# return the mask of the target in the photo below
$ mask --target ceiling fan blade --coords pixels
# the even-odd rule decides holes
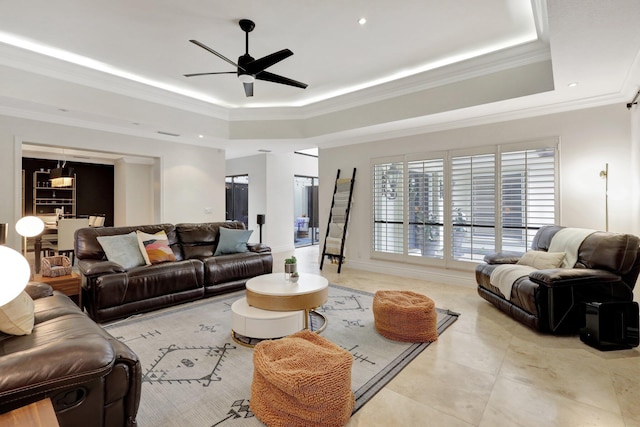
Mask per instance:
[[[252,97],[253,95],[253,83],[243,83],[246,96],[247,97]]]
[[[288,85],[305,89],[308,85],[304,83],[297,81],[275,74],[268,72],[264,71],[259,73],[255,77],[256,79],[266,81]]]
[[[213,54],[237,68],[242,69],[240,70],[246,71],[246,70],[228,58],[200,42],[196,40],[188,40],[191,42]]]
[[[185,77],[201,76],[206,75],[228,74],[237,74],[237,72],[231,71],[229,72],[212,72],[200,73],[184,74]]]
[[[269,67],[293,55],[292,51],[288,49],[284,49],[253,61],[245,65],[248,73],[252,74],[256,74],[263,71]]]

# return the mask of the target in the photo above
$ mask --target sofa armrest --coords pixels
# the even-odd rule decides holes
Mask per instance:
[[[500,252],[486,255],[485,254],[484,261],[488,264],[515,264],[521,258],[523,254],[522,252],[509,251]]]
[[[557,269],[538,270],[529,274],[529,278],[534,282],[549,287],[558,287],[594,283],[612,283],[621,281],[621,277],[614,273],[603,270],[595,269],[569,268],[559,268]]]
[[[49,284],[41,282],[36,282],[32,281],[27,284],[25,290],[30,297],[34,300],[45,297],[52,296],[53,294],[53,288]]]
[[[111,345],[102,337],[95,335],[87,335],[74,337],[70,334],[67,339],[59,339],[46,345],[37,345],[37,341],[33,338],[33,347],[5,355],[0,358],[0,369],[4,373],[0,379],[0,401],[6,403],[33,395],[88,382],[104,377],[112,368],[115,357]]]
[[[126,271],[122,266],[116,263],[111,261],[97,260],[79,260],[78,264],[78,268],[81,273],[85,276],[93,276],[105,274],[116,273],[122,273]]]
[[[255,244],[247,244],[248,249],[252,252],[259,253],[271,252],[271,248],[262,243],[259,243]]]

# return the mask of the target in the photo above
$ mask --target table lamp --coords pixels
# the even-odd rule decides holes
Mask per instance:
[[[44,222],[40,218],[33,216],[26,216],[17,221],[15,228],[18,234],[23,236],[23,254],[26,258],[27,248],[27,238],[36,236],[43,232],[44,228]]]
[[[2,283],[0,287],[0,306],[7,304],[17,297],[25,288],[30,278],[31,270],[28,262],[25,257],[15,250],[5,246],[0,246],[0,269],[3,273]]]

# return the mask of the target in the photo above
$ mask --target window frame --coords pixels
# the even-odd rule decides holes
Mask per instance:
[[[452,218],[453,211],[452,204],[452,161],[453,157],[493,154],[495,163],[494,170],[494,186],[496,190],[494,212],[495,252],[502,250],[503,245],[502,184],[502,153],[543,149],[553,149],[553,215],[552,222],[557,224],[560,219],[560,185],[559,178],[560,156],[560,142],[558,137],[550,137],[535,140],[478,147],[421,153],[415,153],[399,156],[389,156],[370,159],[371,183],[371,189],[370,194],[372,202],[371,217],[369,222],[370,230],[370,255],[372,259],[376,259],[460,269],[465,270],[471,270],[478,264],[479,260],[458,260],[453,258],[453,244],[452,239],[453,221],[446,218]],[[410,162],[433,160],[443,158],[443,179],[442,188],[444,248],[442,258],[410,255],[408,230],[410,217],[409,212],[409,175],[408,171]],[[391,162],[403,164],[403,202],[404,206],[402,244],[402,251],[392,253],[375,251],[376,245],[374,233],[376,198],[374,176],[374,168],[378,165]],[[529,227],[531,231],[539,227]],[[531,245],[527,237],[527,246]]]

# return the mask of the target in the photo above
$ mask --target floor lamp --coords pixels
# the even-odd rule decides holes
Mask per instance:
[[[2,245],[6,244],[8,229],[8,223],[0,223],[0,245]]]
[[[18,252],[6,246],[0,246],[0,269],[3,273],[2,286],[0,286],[0,307],[14,300],[25,288],[29,281],[31,272],[27,260]]]
[[[23,237],[23,254],[25,259],[27,254],[27,238],[36,236],[42,233],[44,229],[44,222],[40,218],[33,216],[26,216],[17,221],[15,228],[18,234]]]
[[[608,231],[609,220],[608,216],[608,163],[606,163],[605,166],[605,170],[600,171],[600,177],[605,179],[605,231],[609,232]]]

